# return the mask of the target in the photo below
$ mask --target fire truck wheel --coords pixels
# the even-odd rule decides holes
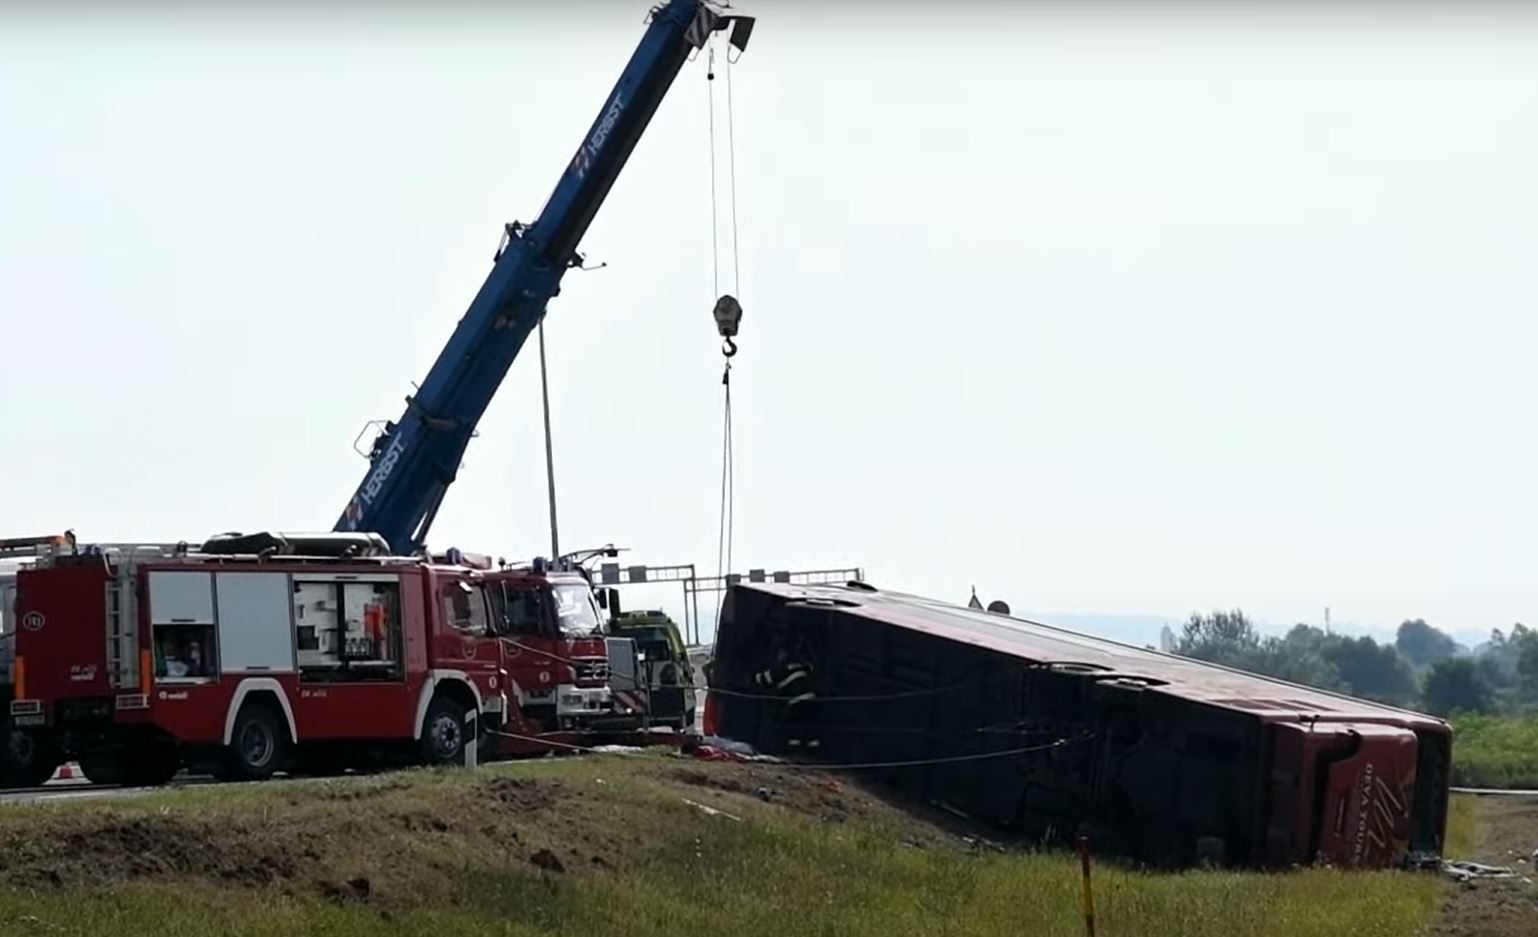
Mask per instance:
[[[218,775],[224,780],[245,781],[266,780],[284,765],[290,742],[286,727],[271,706],[249,703],[242,707],[234,725],[230,743],[226,748],[224,764]]]
[[[63,761],[63,756],[46,736],[23,729],[11,729],[7,726],[6,750],[0,758],[0,787],[8,788],[41,786],[50,779]]]
[[[466,740],[466,708],[446,696],[439,696],[432,701],[427,712],[420,741],[421,755],[428,764],[439,765],[464,765]]]
[[[93,784],[104,785],[116,785],[124,783],[122,768],[122,762],[114,752],[104,754],[83,754],[77,760],[82,774]]]

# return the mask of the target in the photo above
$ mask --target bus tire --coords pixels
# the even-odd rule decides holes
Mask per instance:
[[[268,779],[285,764],[290,746],[287,727],[271,706],[256,702],[247,702],[241,709],[235,721],[229,744],[225,747],[224,762],[218,774],[223,781],[259,781]]]

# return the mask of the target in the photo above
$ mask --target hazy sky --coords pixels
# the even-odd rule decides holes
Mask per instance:
[[[744,323],[735,373],[738,567],[864,566],[875,583],[964,601],[970,586],[1028,612],[1170,616],[1235,604],[1270,623],[1318,619],[1377,629],[1417,616],[1468,635],[1538,618],[1532,364],[1538,342],[1538,17],[1385,5],[1332,14],[1104,5],[1074,15],[1047,6],[765,3],[752,46],[733,72]],[[0,354],[6,415],[0,446],[0,537],[75,528],[85,540],[189,539],[224,530],[328,528],[367,468],[349,445],[366,419],[396,417],[486,273],[504,221],[533,218],[639,37],[646,3],[615,0],[553,17],[532,4],[265,6],[196,13],[172,6],[6,6],[0,20]],[[682,73],[582,246],[606,270],[569,275],[547,321],[563,546],[618,542],[634,561],[715,563],[720,453],[720,360],[712,323],[707,87],[698,61]],[[486,417],[435,528],[433,542],[524,557],[548,546],[536,355],[531,341]]]

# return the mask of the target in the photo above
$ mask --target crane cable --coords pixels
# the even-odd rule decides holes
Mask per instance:
[[[733,560],[734,506],[734,452],[731,391],[731,360],[738,350],[734,341],[741,315],[740,298],[740,256],[738,248],[738,221],[735,164],[735,138],[730,53],[726,55],[727,163],[728,202],[731,218],[732,294],[721,294],[721,240],[719,228],[719,191],[717,163],[717,136],[715,122],[715,44],[712,40],[707,46],[707,85],[710,170],[713,291],[717,297],[714,313],[719,333],[723,339],[722,353],[725,360],[722,378],[723,400],[721,495],[718,536],[718,580],[724,585]],[[717,593],[715,623],[719,626],[724,590]]]

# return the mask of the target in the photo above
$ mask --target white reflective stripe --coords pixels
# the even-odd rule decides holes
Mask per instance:
[[[440,683],[446,681],[454,681],[464,684],[470,691],[475,701],[476,712],[481,710],[481,696],[478,690],[465,672],[456,670],[436,670],[430,670],[420,692],[415,717],[415,737],[420,737],[424,726],[427,710],[435,690]]]
[[[288,698],[281,684],[275,679],[263,677],[244,678],[237,687],[227,711],[226,722],[223,735],[223,743],[228,745],[232,739],[235,722],[241,707],[248,695],[254,691],[269,691],[276,695],[290,732],[290,740],[297,743],[298,738],[295,720]]]
[[[803,670],[798,670],[785,677],[778,683],[776,688],[783,690],[794,682],[800,679],[804,679],[808,677],[808,673]]]
[[[648,708],[648,701],[645,695],[627,691],[614,690],[611,697],[625,707],[636,712],[645,712]]]
[[[792,698],[788,701],[787,705],[795,705],[815,698],[815,693],[811,692],[807,692]]]

